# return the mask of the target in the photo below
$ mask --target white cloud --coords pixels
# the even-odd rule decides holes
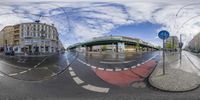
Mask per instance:
[[[26,0],[21,0],[16,1],[12,1],[8,1],[1,4],[0,14],[8,13],[12,13],[13,11],[23,13],[28,13],[24,15],[0,15],[1,20],[0,21],[0,28],[6,25],[19,23],[20,22],[32,21],[40,17],[33,15],[29,13],[40,14],[47,16],[52,16],[50,17],[41,17],[42,21],[50,24],[54,23],[56,27],[58,27],[59,31],[61,34],[62,41],[65,42],[65,46],[69,46],[70,41],[79,42],[85,40],[91,39],[91,38],[104,35],[112,29],[117,27],[121,25],[138,23],[145,22],[149,22],[162,25],[162,28],[158,30],[165,29],[170,31],[171,35],[175,35],[179,36],[180,33],[185,34],[186,38],[184,42],[186,43],[191,40],[194,35],[200,32],[200,27],[198,23],[200,23],[199,17],[193,18],[195,19],[190,20],[182,27],[183,23],[192,17],[200,15],[200,6],[199,8],[200,2],[196,3],[194,2],[198,2],[194,0],[178,0],[171,2],[171,0],[166,0],[161,2],[160,0],[140,0],[136,1],[130,0],[109,0],[106,2],[102,2],[98,0],[74,0],[76,1],[68,0],[61,0],[57,1],[49,0],[38,0],[41,2],[39,3],[33,0],[29,0],[32,2],[26,2]],[[177,17],[176,16],[178,10],[183,6],[191,3],[195,3],[194,5],[187,6],[180,11]],[[17,2],[13,7],[13,3],[8,2]],[[177,32],[178,29],[180,29],[178,33]]]

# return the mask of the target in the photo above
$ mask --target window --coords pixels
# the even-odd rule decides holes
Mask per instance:
[[[36,34],[34,30],[33,35],[35,38],[36,36]]]

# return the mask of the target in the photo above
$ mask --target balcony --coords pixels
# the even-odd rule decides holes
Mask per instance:
[[[19,34],[15,34],[17,35],[14,35],[14,39],[19,39],[20,38]]]
[[[20,33],[19,28],[18,30],[14,30],[14,34],[19,34]]]
[[[14,45],[19,45],[19,40],[14,40]]]

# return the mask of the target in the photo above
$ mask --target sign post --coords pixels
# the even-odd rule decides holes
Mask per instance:
[[[182,63],[182,49],[183,45],[182,38],[182,34],[180,34],[180,40],[179,44],[180,52],[180,63]]]
[[[169,32],[165,30],[163,30],[158,33],[158,37],[163,40],[163,75],[165,75],[165,41],[168,37],[169,39]]]

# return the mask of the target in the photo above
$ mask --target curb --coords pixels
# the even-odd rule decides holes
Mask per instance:
[[[200,84],[197,85],[189,89],[181,90],[171,90],[162,88],[154,84],[152,80],[151,79],[152,75],[154,71],[156,69],[154,69],[150,75],[149,76],[147,80],[148,84],[155,89],[165,92],[172,92],[176,93],[189,92],[194,90],[200,87]],[[155,68],[158,66],[156,64],[156,67]]]
[[[151,87],[154,87],[152,88],[156,89],[160,91],[167,92],[179,93],[188,92],[198,89],[200,86],[200,85],[198,85],[193,88],[186,90],[172,91],[174,90],[167,90],[154,85],[153,84],[151,80],[150,79],[149,77],[148,80],[149,81],[147,81]]]

